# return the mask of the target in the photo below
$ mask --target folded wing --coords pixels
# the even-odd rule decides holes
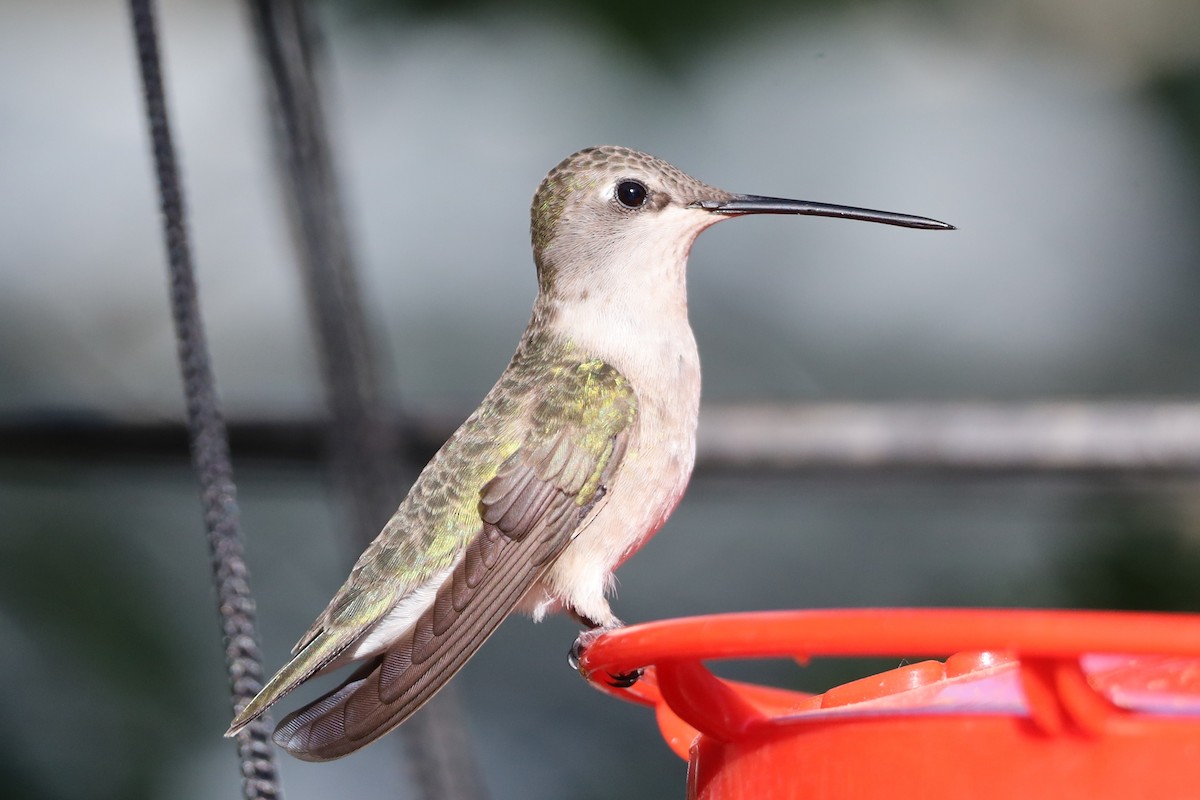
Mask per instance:
[[[593,507],[599,502],[622,461],[636,414],[636,399],[621,374],[599,360],[572,365],[546,385],[533,409],[529,436],[479,492],[479,528],[430,605],[388,649],[364,664],[340,687],[284,718],[276,729],[275,741],[299,759],[320,761],[336,758],[365,746],[403,722],[446,683],[476,651],[568,545]]]

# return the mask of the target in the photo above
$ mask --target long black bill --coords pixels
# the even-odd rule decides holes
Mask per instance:
[[[788,214],[821,216],[873,222],[911,228],[942,230],[954,230],[955,226],[929,218],[855,207],[760,196],[737,194],[727,201],[701,201],[692,205],[715,213],[730,216],[754,214]]]

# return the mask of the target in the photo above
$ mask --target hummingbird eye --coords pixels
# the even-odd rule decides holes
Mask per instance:
[[[638,208],[644,205],[647,199],[648,191],[645,185],[637,181],[631,180],[626,180],[621,182],[616,186],[615,195],[618,202],[623,206],[630,209]]]

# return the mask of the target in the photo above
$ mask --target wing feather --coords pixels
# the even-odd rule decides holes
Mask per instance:
[[[284,718],[276,729],[275,741],[301,760],[327,761],[361,748],[399,725],[444,685],[460,669],[560,555],[613,478],[624,456],[636,414],[636,398],[624,378],[603,362],[591,361],[564,366],[531,412],[530,434],[479,490],[479,526],[432,602],[387,650],[355,672],[342,686]]]
[[[393,729],[424,703],[454,675],[494,631],[546,567],[550,558],[538,554],[561,552],[578,521],[579,508],[569,496],[561,494],[554,514],[547,514],[545,524],[518,541],[501,536],[500,555],[489,570],[488,579],[472,589],[459,574],[467,572],[468,557],[464,557],[453,578],[440,592],[431,609],[386,653],[373,662],[366,677],[357,676],[313,705],[284,718],[276,730],[275,741],[294,755],[307,760],[327,760],[350,753]],[[455,595],[466,595],[471,614],[448,613]],[[487,541],[491,538],[484,532],[475,542]],[[477,548],[473,541],[468,553]]]

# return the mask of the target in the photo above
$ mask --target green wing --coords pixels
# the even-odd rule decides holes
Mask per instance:
[[[365,664],[344,685],[281,721],[275,740],[299,758],[326,761],[360,748],[398,725],[443,686],[490,635],[563,550],[620,465],[636,414],[636,398],[627,381],[609,365],[596,360],[561,362],[542,369],[529,386],[515,416],[487,402],[429,466],[389,526],[460,517],[471,533],[422,541],[421,530],[403,537],[382,535],[361,559],[349,581],[301,644],[302,650],[234,722],[243,725],[297,684],[324,668],[425,579],[451,569],[430,606],[387,650]],[[467,481],[467,502],[462,504],[441,474],[454,461],[459,475],[491,457],[496,465]],[[520,387],[502,382],[493,394],[511,405]],[[509,416],[521,424],[509,425],[503,419]]]

